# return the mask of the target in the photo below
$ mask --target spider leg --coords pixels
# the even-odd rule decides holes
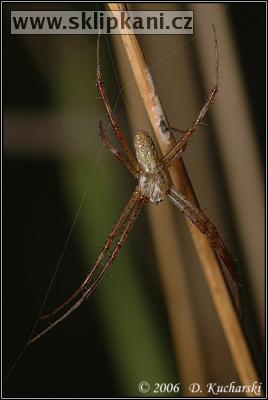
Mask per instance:
[[[117,221],[113,229],[110,233],[101,251],[95,264],[79,288],[62,304],[50,313],[41,316],[40,319],[45,319],[53,317],[69,304],[76,298],[77,298],[80,293],[84,292],[89,282],[92,280],[95,273],[100,267],[107,252],[111,247],[116,237],[126,222],[127,219],[131,213],[140,195],[137,189],[136,189],[130,198],[126,206]]]
[[[195,132],[201,123],[208,110],[210,106],[213,102],[218,91],[219,81],[218,65],[219,63],[218,46],[218,42],[214,25],[212,25],[215,45],[215,62],[214,81],[213,86],[209,95],[199,114],[191,128],[185,132],[183,136],[179,141],[160,161],[159,171],[169,165],[176,158],[181,157],[187,146],[187,145],[193,136]]]
[[[127,238],[132,230],[133,227],[139,215],[142,208],[146,201],[146,197],[140,197],[137,202],[134,210],[125,229],[122,234],[115,248],[109,258],[104,267],[100,272],[97,277],[91,285],[87,290],[85,294],[83,295],[84,299],[87,299],[92,293],[96,288],[101,279],[104,275],[109,269],[113,262],[115,261],[119,254]]]
[[[189,129],[184,129],[175,127],[169,126],[169,129],[172,131],[176,132],[180,134],[184,134],[188,132],[191,129],[187,128]],[[201,121],[200,123],[204,125],[208,125],[205,122]]]
[[[101,122],[101,120],[99,124],[100,132],[100,136],[103,143],[109,148],[112,153],[118,160],[122,162],[132,175],[133,175],[137,178],[139,177],[139,173],[138,172],[129,161],[129,160],[125,158],[123,154],[113,145],[107,134],[104,130]]]
[[[177,132],[181,134],[184,134],[190,130],[188,129],[177,128],[169,126],[169,129],[172,131]]]
[[[109,269],[118,256],[124,244],[130,233],[146,199],[145,197],[134,195],[135,201],[133,206],[131,210],[131,214],[128,221],[119,237],[114,249],[111,254],[108,258],[105,264],[102,269],[93,281],[90,283],[91,279],[88,280],[84,292],[80,297],[64,314],[49,325],[42,331],[34,337],[30,339],[27,345],[31,344],[40,338],[56,326],[65,319],[81,305],[92,293],[96,288],[101,279],[104,275]]]
[[[226,247],[214,224],[209,219],[204,212],[195,206],[181,193],[176,191],[174,188],[170,187],[166,193],[168,197],[174,205],[182,211],[186,216],[202,233],[206,235],[217,254],[222,261],[225,268],[223,271],[226,279],[229,285],[230,290],[233,295],[234,302],[242,320],[242,310],[243,312],[241,296],[239,289],[239,281],[234,261],[231,254]]]
[[[120,143],[129,161],[132,165],[134,169],[138,167],[138,163],[130,147],[129,146],[127,141],[123,132],[120,128],[116,118],[113,113],[105,88],[104,83],[101,76],[100,65],[100,51],[99,46],[100,48],[99,41],[100,40],[98,37],[97,44],[97,73],[96,84],[100,95],[104,103],[109,119],[114,131],[116,136]]]

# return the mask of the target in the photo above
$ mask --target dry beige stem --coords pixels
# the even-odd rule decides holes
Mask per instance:
[[[253,362],[249,348],[228,290],[217,258],[207,238],[192,224],[187,221],[211,294],[227,340],[233,360],[242,384],[246,385],[250,385],[255,381],[259,381],[257,372]],[[134,74],[135,80],[151,123],[160,148],[164,155],[175,145],[175,140],[171,132],[162,129],[163,126],[169,126],[162,106],[151,77],[150,72],[145,61],[139,44],[135,35],[123,34],[121,37]],[[192,185],[182,160],[177,160],[169,169],[171,179],[175,187],[184,194],[196,205],[198,204]],[[125,5],[120,3],[108,3],[110,10],[114,12],[126,10]],[[246,394],[250,396],[255,395],[251,393]]]

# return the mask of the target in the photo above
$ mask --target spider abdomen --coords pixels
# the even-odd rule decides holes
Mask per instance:
[[[148,175],[150,174],[141,173],[139,180],[139,186],[141,194],[147,197],[152,203],[157,204],[164,200],[167,187],[166,181],[164,175],[161,173],[154,174]]]
[[[134,137],[134,143],[136,152],[136,156],[139,163],[142,171],[139,180],[139,185],[141,194],[149,198],[150,201],[156,204],[162,201],[165,197],[165,193],[167,189],[167,184],[164,176],[162,172],[158,172],[159,160],[155,146],[148,132],[144,131],[138,131]]]

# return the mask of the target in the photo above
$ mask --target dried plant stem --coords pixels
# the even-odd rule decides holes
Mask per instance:
[[[250,385],[255,381],[259,381],[257,372],[245,337],[223,276],[221,270],[218,260],[207,238],[192,224],[187,221],[211,294],[227,340],[234,363],[242,384],[246,385]],[[135,35],[122,34],[121,37],[131,65],[135,80],[151,123],[160,148],[163,154],[165,154],[174,147],[175,140],[171,132],[162,128],[169,126],[167,119],[154,85],[150,73]],[[169,170],[172,181],[175,187],[191,200],[194,204],[198,206],[198,202],[184,164],[181,159],[173,163]],[[125,5],[121,3],[108,3],[110,10],[114,12],[126,10]],[[251,393],[246,394],[250,396],[255,395]]]

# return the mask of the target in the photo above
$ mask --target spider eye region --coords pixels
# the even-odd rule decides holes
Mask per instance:
[[[141,194],[147,197],[152,203],[157,204],[164,200],[165,196],[166,188],[166,182],[164,177],[162,173],[152,174],[151,175],[144,173],[143,172],[140,176],[139,181],[139,186]]]

